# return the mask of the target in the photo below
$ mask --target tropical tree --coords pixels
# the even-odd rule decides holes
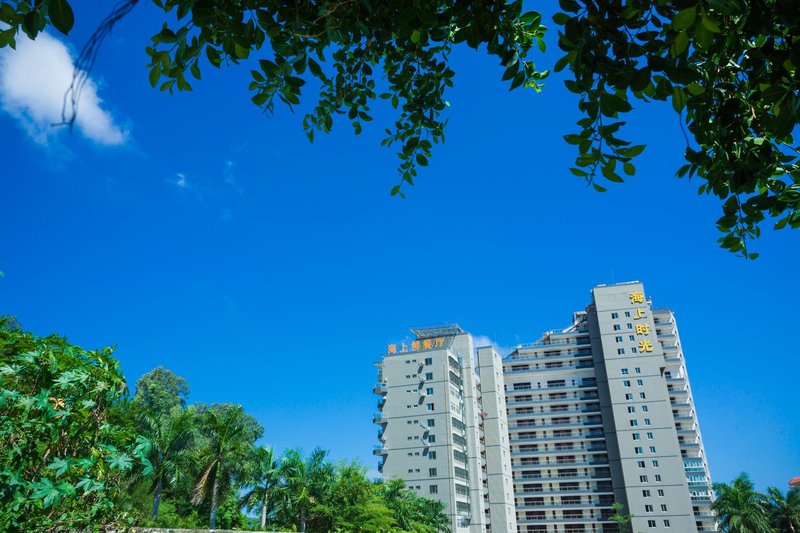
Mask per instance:
[[[332,466],[326,460],[327,452],[320,448],[316,448],[306,457],[297,449],[289,449],[281,460],[280,469],[282,480],[281,492],[285,513],[296,517],[298,530],[301,533],[305,532],[310,509],[324,501],[332,481],[334,472]]]
[[[209,499],[210,503],[210,526],[213,530],[216,526],[216,515],[222,497],[233,486],[235,481],[244,477],[255,440],[263,434],[263,429],[253,417],[245,413],[241,405],[227,404],[216,404],[209,406],[199,406],[198,428],[202,437],[200,446],[195,454],[195,460],[200,468],[200,474],[194,486],[192,497],[192,501],[196,506]]]
[[[392,510],[388,508],[378,492],[378,485],[368,480],[366,476],[366,467],[357,463],[340,463],[335,466],[330,489],[326,491],[326,498],[312,508],[308,528],[313,531],[329,531],[371,533],[380,533],[397,530],[397,523],[393,516]]]
[[[701,179],[700,194],[712,194],[721,202],[723,215],[717,222],[723,247],[749,256],[745,240],[759,235],[759,225],[768,217],[778,218],[775,227],[800,228],[800,151],[793,136],[800,119],[797,73],[800,66],[800,12],[793,1],[744,2],[644,0],[632,3],[616,0],[559,0],[560,11],[551,18],[558,28],[557,43],[562,55],[553,68],[570,72],[564,84],[576,97],[581,114],[576,133],[564,137],[578,152],[571,172],[599,190],[636,172],[633,161],[646,147],[620,138],[625,116],[637,102],[670,101],[685,135],[684,164],[676,174]],[[399,147],[398,183],[390,193],[402,195],[402,185],[413,185],[419,167],[426,167],[434,145],[444,141],[448,103],[444,95],[456,77],[450,57],[454,47],[466,45],[497,58],[510,89],[522,87],[539,91],[548,72],[536,69],[534,55],[546,49],[546,29],[541,12],[524,10],[524,0],[480,2],[386,0],[378,3],[343,0],[312,2],[152,0],[163,12],[154,24],[158,29],[147,49],[150,84],[163,90],[189,91],[207,64],[217,68],[245,63],[251,68],[252,102],[271,113],[279,101],[292,108],[300,103],[305,84],[319,88],[317,104],[303,117],[303,127],[312,142],[316,131],[330,132],[336,118],[345,118],[358,134],[372,118],[374,101],[385,98],[396,112],[381,144]],[[0,47],[13,46],[20,30],[32,39],[49,24],[67,34],[75,20],[68,0],[5,3],[0,13]],[[74,124],[79,94],[105,35],[140,2],[119,1],[82,50],[68,100],[75,103],[63,120]]]
[[[756,492],[753,484],[746,473],[741,473],[731,484],[715,483],[713,487],[716,494],[716,499],[712,505],[723,531],[730,533],[771,533],[771,527],[766,498],[763,494]]]
[[[630,533],[631,529],[632,514],[624,514],[624,505],[619,502],[614,502],[612,505],[612,509],[614,513],[610,518],[611,521],[617,524],[618,532],[621,533]]]
[[[771,486],[768,490],[768,510],[770,517],[771,523],[776,533],[796,533],[800,532],[800,489],[796,488],[790,489],[785,495],[778,489]]]
[[[163,490],[176,486],[187,466],[187,460],[193,448],[195,440],[194,415],[193,409],[182,409],[175,407],[172,413],[160,416],[150,412],[140,413],[139,422],[140,431],[150,441],[151,447],[148,457],[153,467],[150,489],[153,497],[152,512],[153,519],[157,519]]]
[[[185,408],[190,391],[188,384],[185,378],[176,375],[171,371],[162,366],[160,366],[143,375],[136,382],[134,401],[148,411],[158,416],[168,416],[176,407]]]
[[[125,400],[127,390],[119,362],[112,357],[113,349],[86,350],[57,335],[39,337],[21,330],[18,325],[0,318],[0,531],[82,531],[126,522],[129,515],[118,504],[133,472],[140,469],[145,476],[152,470],[147,457],[149,445],[147,440],[136,434],[133,426],[122,423],[125,419],[114,413]]]
[[[280,482],[280,465],[278,460],[275,456],[273,448],[260,446],[255,449],[249,462],[246,477],[243,481],[246,486],[245,491],[239,501],[239,508],[260,509],[260,524],[261,530],[265,528],[270,508],[276,505],[276,496],[275,492]]]
[[[444,504],[437,500],[433,500],[420,497],[413,491],[407,488],[403,480],[395,479],[383,483],[380,489],[380,493],[386,504],[393,512],[399,528],[403,531],[426,533],[450,532],[450,521],[444,510]]]

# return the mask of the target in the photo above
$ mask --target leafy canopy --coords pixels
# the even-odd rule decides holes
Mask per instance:
[[[58,336],[38,337],[14,327],[0,318],[0,531],[76,531],[124,522],[125,515],[116,504],[126,485],[126,480],[138,471],[147,476],[153,471],[147,458],[150,448],[149,441],[136,436],[131,426],[121,423],[115,411],[125,399],[126,386],[117,361],[112,358],[112,348],[88,351]]]
[[[715,195],[722,203],[720,246],[749,257],[745,243],[760,234],[760,224],[767,216],[777,218],[776,227],[800,228],[800,153],[793,136],[800,116],[800,11],[793,0],[558,0],[561,11],[554,16],[562,57],[554,68],[572,73],[565,86],[579,97],[578,131],[564,138],[579,151],[572,172],[602,192],[607,182],[619,182],[636,171],[632,160],[646,148],[618,136],[635,101],[670,101],[685,132],[685,163],[676,174],[701,179],[699,193]],[[271,0],[152,0],[163,11],[165,21],[148,46],[150,83],[162,90],[190,91],[192,79],[200,79],[203,66],[251,65],[253,102],[270,114],[278,101],[292,108],[300,103],[306,83],[313,80],[318,102],[302,121],[310,141],[317,131],[330,132],[337,117],[349,120],[357,134],[372,117],[371,106],[378,97],[390,101],[397,119],[385,129],[384,146],[398,146],[399,182],[390,192],[403,196],[402,185],[413,184],[419,166],[427,166],[433,145],[445,141],[445,93],[455,76],[448,59],[453,47],[462,43],[497,57],[510,88],[524,87],[539,90],[547,72],[537,71],[531,57],[545,48],[545,29],[540,12],[523,10],[523,1],[471,2],[460,0],[405,1],[331,0],[280,2]],[[67,0],[16,1],[1,3],[0,20],[10,27],[0,32],[0,46],[13,46],[19,29],[32,38],[49,24],[67,34],[75,18]],[[100,27],[82,52],[78,67],[90,68],[101,40],[139,0],[122,0]],[[79,92],[82,79],[79,74],[70,91]]]

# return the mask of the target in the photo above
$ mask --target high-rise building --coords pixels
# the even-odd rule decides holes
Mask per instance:
[[[476,354],[472,337],[457,326],[413,329],[415,340],[397,345],[391,344],[379,364],[378,382],[374,391],[381,396],[374,421],[380,425],[379,436],[381,442],[373,452],[381,457],[379,469],[386,479],[402,479],[419,494],[445,502],[453,533],[493,531],[510,533],[516,531],[510,461],[501,358],[492,348],[481,348]]]
[[[710,477],[675,319],[671,310],[653,308],[639,282],[594,287],[590,306],[574,314],[570,327],[545,333],[538,342],[519,346],[502,361],[493,348],[473,348],[472,338],[458,327],[416,330],[417,342],[393,347],[383,359],[380,392],[385,395],[380,416],[384,477],[401,478],[422,495],[436,495],[440,484],[447,493],[438,493],[454,520],[454,531],[496,531],[592,533],[616,531],[616,526],[610,519],[615,501],[623,505],[634,532],[669,531],[717,531],[711,509]],[[433,444],[428,440],[419,443],[411,428],[423,418],[415,414],[430,408],[445,420],[463,421],[464,431],[438,433],[436,443],[450,462],[465,439],[466,463],[453,462],[447,482],[426,482],[425,447]],[[437,391],[425,385],[425,380],[445,374],[452,401],[437,405],[420,391]],[[420,399],[416,408],[408,399],[416,393]]]

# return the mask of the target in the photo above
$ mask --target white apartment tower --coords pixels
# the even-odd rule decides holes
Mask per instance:
[[[438,499],[445,503],[453,533],[488,531],[510,533],[516,531],[510,458],[501,358],[491,347],[481,347],[476,353],[472,337],[457,326],[412,329],[415,339],[407,343],[391,344],[378,365],[378,383],[373,391],[381,395],[374,421],[380,425],[379,438],[381,442],[373,452],[382,457],[379,468],[386,479],[402,479],[421,495]]]
[[[491,347],[474,349],[471,336],[456,326],[413,330],[418,339],[408,345],[391,346],[380,364],[378,392],[384,396],[375,422],[380,422],[382,445],[375,451],[385,457],[381,467],[385,478],[401,478],[421,495],[437,497],[446,503],[454,523],[453,531],[506,531],[564,533],[601,533],[618,531],[610,518],[614,501],[623,504],[634,532],[674,531],[684,533],[718,530],[711,509],[711,481],[674,313],[653,307],[640,282],[598,286],[592,290],[592,303],[583,311],[574,313],[570,327],[545,333],[539,341],[519,346],[503,360]]]

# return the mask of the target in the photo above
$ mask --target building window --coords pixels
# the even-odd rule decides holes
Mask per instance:
[[[432,395],[434,394],[434,390],[431,386],[431,388],[426,388],[426,395]]]
[[[641,408],[643,412],[648,412],[648,406],[646,405],[642,405]]]
[[[640,375],[641,371],[640,367],[636,367],[635,369],[635,373]],[[631,340],[633,340],[632,338]]]
[[[431,495],[432,494],[438,494],[438,486],[436,485],[430,485],[429,490]]]
[[[637,385],[639,386],[643,386],[643,380],[641,379],[637,379]]]
[[[661,511],[663,512],[667,512],[667,505],[665,504],[661,504]]]
[[[625,399],[628,400],[632,400],[633,398],[633,394],[631,393],[626,393],[625,395]]]
[[[646,426],[650,426],[651,424],[651,420],[649,418],[645,418],[644,421],[644,425]]]
[[[664,522],[664,526],[665,528],[669,528],[671,527],[670,522],[669,520],[665,519]]]
[[[642,490],[642,493],[643,497],[648,498],[651,496],[650,490]]]
[[[634,450],[636,455],[640,455],[643,454],[643,451],[641,447],[635,447]]]
[[[621,374],[624,375],[628,375],[629,372],[627,368],[622,368],[621,370]]]
[[[653,460],[652,462],[652,466],[655,468],[659,468],[659,461],[657,460]]]
[[[639,395],[640,399],[646,399],[646,394],[644,392],[640,392]]]
[[[647,439],[649,440],[653,440],[653,433],[651,432],[647,432]]]
[[[638,433],[633,433],[632,436],[633,440],[636,441],[640,440],[640,434]]]
[[[643,469],[645,468],[645,462],[643,461],[637,461],[637,464],[638,468]]]
[[[622,336],[617,336],[616,338],[615,336],[615,341],[618,343],[624,342]]]
[[[635,413],[636,409],[635,406],[628,406],[628,413]]]
[[[634,353],[638,353],[638,351],[636,347],[631,347],[631,352]]]
[[[655,480],[656,482],[660,482],[662,481],[661,476],[662,475],[656,474],[655,476]]]
[[[633,325],[631,323],[627,323],[627,328],[628,330],[632,330],[633,329]]]
[[[630,318],[631,314],[630,316],[630,311],[626,311],[625,313],[625,317]]]
[[[619,350],[618,348],[618,355],[623,355],[624,353],[624,348],[620,348]]]
[[[631,385],[631,384],[630,380],[624,380],[623,382],[623,386],[626,387],[630,387]]]
[[[655,454],[656,452],[656,447],[654,446],[650,446],[649,449],[651,454]]]
[[[656,521],[654,520],[648,520],[648,527],[651,528],[655,528],[656,526]]]
[[[643,483],[648,483],[648,476],[646,475],[641,475],[640,478],[640,482]],[[652,512],[652,508],[651,511],[649,512]]]
[[[434,409],[434,405],[433,403],[429,403],[425,405],[428,411],[433,411]]]
[[[432,365],[432,358],[425,358],[424,363],[426,365]]]
[[[437,475],[437,468],[429,468],[429,477],[436,477]]]
[[[428,419],[427,422],[427,426],[430,427],[435,427],[435,419]]]
[[[613,326],[613,330],[615,331],[619,331],[621,328],[619,324],[614,324]]]
[[[629,422],[631,427],[637,427],[638,425],[638,420],[634,419],[631,419]]]
[[[610,314],[612,319],[617,319],[619,318],[619,314],[617,312],[614,312]]]
[[[660,497],[664,497],[664,490],[662,489],[658,489],[658,496]]]
[[[428,380],[432,380],[433,378],[433,373],[430,372],[425,374],[425,379]]]
[[[633,335],[629,335],[629,340],[631,341],[635,341],[635,336]]]
[[[429,435],[427,439],[428,441],[428,442],[432,443],[436,442],[436,438],[435,435]]]
[[[645,505],[645,512],[652,513],[653,511],[653,506],[648,504],[649,505]]]

